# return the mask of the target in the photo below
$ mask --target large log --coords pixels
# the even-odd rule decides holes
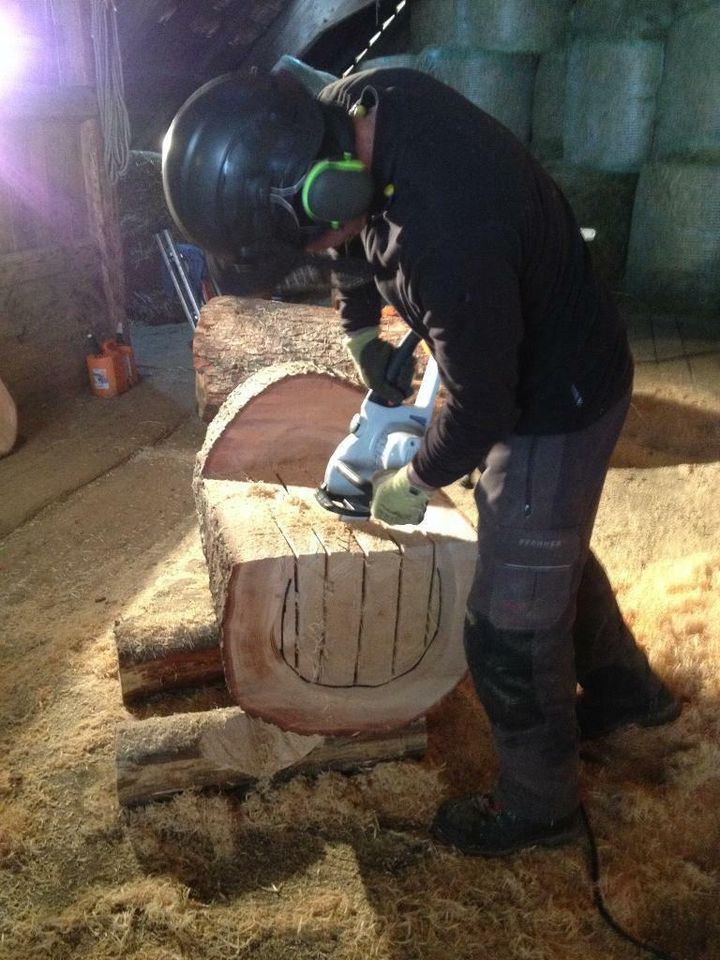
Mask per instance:
[[[153,718],[124,724],[118,730],[116,750],[117,787],[120,804],[128,806],[168,796],[181,790],[211,787],[247,787],[259,779],[304,774],[315,774],[323,770],[352,770],[373,763],[421,756],[426,748],[425,724],[421,720],[402,730],[342,739],[296,735],[250,717],[238,708],[224,708],[205,712]]]
[[[328,458],[345,433],[363,395],[354,385],[310,364],[291,364],[261,371],[232,393],[210,427],[198,461],[194,486],[213,596],[220,625],[224,671],[232,698],[249,714],[300,734],[342,735],[399,728],[422,715],[451,690],[467,672],[461,639],[465,602],[475,562],[474,530],[441,493],[436,496],[421,527],[396,529],[373,522],[345,522],[322,510],[314,500],[314,488],[320,483]]]
[[[211,420],[232,390],[252,374],[266,367],[286,362],[308,359],[328,366],[349,377],[353,376],[352,363],[342,343],[342,336],[337,312],[328,307],[278,303],[273,301],[222,296],[213,298],[203,306],[193,340],[193,362],[196,373],[196,391],[199,415],[207,421]]]

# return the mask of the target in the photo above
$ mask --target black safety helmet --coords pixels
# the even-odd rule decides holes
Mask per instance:
[[[299,200],[301,184],[317,158],[325,153],[338,128],[337,115],[299,85],[277,76],[262,77],[227,74],[205,84],[186,101],[174,119],[163,144],[163,183],[167,204],[178,227],[190,240],[232,268],[233,292],[267,292],[298,263],[302,250],[313,236],[328,226],[316,227],[304,214]],[[342,132],[352,139],[352,126],[343,110]]]

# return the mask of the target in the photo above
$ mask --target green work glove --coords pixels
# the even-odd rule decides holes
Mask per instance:
[[[396,349],[392,344],[378,336],[378,327],[371,327],[345,338],[344,342],[353,360],[361,380],[368,389],[374,391],[383,399],[394,404],[399,404],[412,394],[412,382],[414,371],[414,361],[411,356],[404,363],[397,377],[394,385],[387,382],[386,371]]]
[[[397,470],[383,471],[373,476],[373,496],[371,504],[371,514],[374,519],[383,521],[389,525],[419,524],[422,520],[433,491],[413,485],[408,476],[409,464]]]

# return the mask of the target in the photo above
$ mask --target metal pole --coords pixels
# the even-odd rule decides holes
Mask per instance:
[[[191,328],[195,330],[199,319],[200,309],[191,287],[186,273],[172,238],[168,230],[154,235],[162,257]]]

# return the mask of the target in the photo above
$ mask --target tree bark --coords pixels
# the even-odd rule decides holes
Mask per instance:
[[[124,614],[114,625],[114,631],[123,701],[133,703],[151,695],[176,689],[217,683],[224,678],[219,646],[219,633],[208,582],[207,568],[200,544],[200,539],[196,534],[181,552],[165,563],[149,587],[135,598]]]
[[[129,806],[168,796],[181,790],[209,787],[242,787],[277,776],[305,775],[331,769],[348,771],[385,760],[396,760],[422,756],[426,747],[425,725],[422,721],[394,732],[349,738],[327,738],[320,736],[299,736],[250,717],[238,708],[225,708],[205,712],[156,718],[122,725],[118,731],[116,757],[118,798],[121,804]]]
[[[330,367],[350,378],[354,376],[353,365],[343,343],[338,313],[329,307],[279,303],[266,300],[220,296],[212,299],[202,307],[193,342],[193,361],[196,374],[196,391],[199,415],[207,421],[211,420],[232,390],[252,374],[264,368],[282,363],[307,359]]]

